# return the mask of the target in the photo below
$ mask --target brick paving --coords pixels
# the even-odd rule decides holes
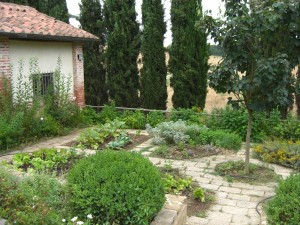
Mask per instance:
[[[177,168],[184,174],[193,178],[203,188],[214,191],[216,195],[216,199],[207,213],[207,217],[203,218],[195,217],[189,217],[186,225],[262,225],[266,224],[266,218],[263,212],[260,203],[258,210],[260,214],[256,211],[256,207],[259,202],[275,194],[275,188],[277,184],[273,182],[262,185],[255,185],[237,182],[230,183],[221,177],[214,174],[214,167],[218,164],[230,160],[234,160],[235,161],[243,159],[245,152],[242,150],[235,154],[218,155],[190,160],[173,160],[150,157],[151,152],[154,148],[151,143],[151,139],[132,149],[134,150],[131,151],[140,152],[151,160],[156,166],[162,166],[169,163],[173,168]],[[76,131],[67,136],[54,138],[23,149],[22,152],[30,152],[38,149],[42,147],[65,147],[64,144],[75,140],[79,136],[79,131]],[[256,159],[251,159],[252,163],[268,166],[274,169],[275,172],[285,178],[291,174],[292,170],[276,165],[267,165]],[[8,156],[0,157],[0,160],[10,160],[12,156]],[[128,131],[132,132],[136,131]]]

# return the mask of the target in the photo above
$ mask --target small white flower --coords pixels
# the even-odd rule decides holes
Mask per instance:
[[[87,217],[88,219],[92,219],[93,218],[92,214],[88,214]]]
[[[85,223],[83,221],[79,221],[78,220],[77,225],[81,225]]]
[[[78,217],[75,217],[70,220],[73,222],[77,221]]]
[[[62,222],[65,223],[66,221],[66,219],[62,219]]]
[[[72,99],[74,102],[76,100],[76,96],[75,95]]]
[[[39,119],[42,121],[45,119],[42,117]]]

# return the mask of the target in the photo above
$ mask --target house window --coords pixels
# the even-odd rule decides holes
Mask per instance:
[[[38,95],[45,96],[53,87],[54,82],[54,78],[53,77],[54,73],[44,73],[40,74],[34,74],[33,77],[33,87],[34,95]]]

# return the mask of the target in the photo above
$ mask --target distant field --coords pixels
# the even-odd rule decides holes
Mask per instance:
[[[208,89],[208,90],[205,107],[205,111],[210,112],[211,112],[212,109],[217,108],[221,108],[225,107],[227,103],[227,99],[229,96],[233,97],[233,96],[226,94],[217,94],[213,89],[209,88]],[[168,100],[167,107],[168,109],[172,109],[173,108],[171,100],[174,92],[173,90],[174,89],[169,86],[168,87]],[[213,65],[217,65],[218,63],[221,59],[221,57],[217,56],[211,56],[209,59],[209,64]]]

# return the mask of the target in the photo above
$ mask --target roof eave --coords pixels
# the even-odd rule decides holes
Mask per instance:
[[[36,40],[55,41],[74,42],[98,42],[101,40],[98,38],[88,38],[78,37],[62,36],[44,35],[40,34],[36,34],[18,33],[14,33],[0,32],[0,36],[4,36],[15,39],[28,40]]]

